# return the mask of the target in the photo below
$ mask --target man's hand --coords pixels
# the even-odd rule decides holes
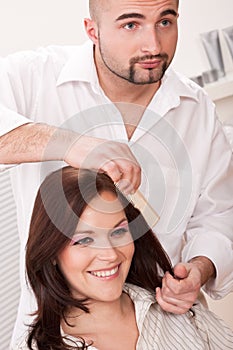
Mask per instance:
[[[135,191],[139,187],[141,180],[141,169],[136,159],[127,144],[122,143],[84,136],[76,136],[76,138],[72,143],[65,154],[64,159],[70,166],[81,168],[92,169],[103,172],[109,175],[115,183],[117,182],[120,190],[127,194]]]
[[[3,164],[16,164],[32,162],[39,162],[55,160],[63,160],[73,167],[80,168],[91,169],[104,172],[110,176],[114,182],[118,182],[119,189],[126,194],[133,192],[138,188],[141,182],[141,169],[136,159],[127,144],[92,137],[84,136],[72,131],[44,124],[36,123],[29,123],[19,127],[0,137],[0,162]]]
[[[198,257],[193,259],[188,263],[181,263],[177,264],[174,268],[174,277],[167,273],[165,275],[162,282],[162,288],[156,288],[156,297],[157,301],[163,310],[169,312],[177,314],[182,314],[188,311],[196,300],[198,296],[201,286],[207,282],[209,278],[214,277],[215,271],[214,267],[212,263],[208,258],[202,257]]]

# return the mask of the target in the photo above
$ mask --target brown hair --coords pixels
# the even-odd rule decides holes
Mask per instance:
[[[60,331],[60,324],[68,307],[76,307],[88,313],[87,300],[78,300],[73,298],[67,283],[58,266],[53,265],[58,255],[70,241],[77,226],[79,218],[89,202],[99,193],[100,194],[104,191],[110,191],[118,197],[123,206],[135,244],[135,251],[130,269],[126,282],[154,291],[157,286],[161,286],[161,278],[158,268],[163,272],[168,271],[172,274],[172,268],[169,260],[161,245],[138,210],[117,190],[113,182],[107,175],[88,170],[80,170],[69,167],[65,167],[49,175],[41,185],[36,198],[32,215],[29,236],[26,251],[26,270],[30,284],[36,297],[38,308],[34,315],[35,319],[31,326],[27,343],[30,350],[35,343],[38,350],[50,350],[87,349],[84,340],[82,345],[70,346],[65,343]]]

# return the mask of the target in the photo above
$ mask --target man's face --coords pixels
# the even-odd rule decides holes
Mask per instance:
[[[99,16],[98,27],[98,40],[96,44],[96,48],[97,68],[102,69],[134,84],[149,84],[157,82],[161,79],[165,71],[169,65],[174,55],[177,42],[177,21],[178,15],[177,0],[108,0],[108,4],[106,10]]]

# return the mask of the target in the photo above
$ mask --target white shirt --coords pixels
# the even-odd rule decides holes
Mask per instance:
[[[143,174],[141,189],[150,203],[160,215],[160,219],[154,230],[175,265],[179,260],[186,261],[198,255],[207,256],[215,265],[217,276],[215,280],[209,282],[205,287],[208,294],[215,298],[221,297],[233,290],[233,252],[232,248],[233,234],[233,171],[232,152],[224,134],[220,123],[216,118],[214,105],[202,89],[188,79],[180,76],[170,68],[163,79],[161,86],[150,103],[130,141],[128,140],[122,117],[117,109],[105,95],[99,85],[93,58],[93,47],[89,42],[79,47],[51,47],[33,52],[18,53],[2,59],[0,63],[0,135],[31,121],[42,122],[75,130],[80,133],[127,143],[142,166]],[[48,172],[64,164],[60,162],[48,162],[35,164],[23,164],[13,168],[12,181],[14,194],[17,206],[19,232],[22,243],[22,288],[25,288],[23,268],[24,250],[34,199],[39,185]],[[25,294],[21,298],[29,302]],[[20,329],[19,322],[16,329]]]
[[[126,284],[124,290],[130,297],[134,304],[136,321],[139,333],[139,337],[136,346],[136,350],[215,350],[226,350],[233,349],[233,331],[228,327],[215,314],[204,308],[198,301],[192,308],[193,312],[190,311],[183,315],[177,315],[165,312],[161,308],[155,301],[154,295],[146,290],[131,284]],[[62,334],[71,340],[70,345],[74,345],[73,341],[80,345],[77,339],[62,332]],[[18,346],[17,350],[27,350],[28,348],[25,343]],[[90,345],[89,350],[99,350],[95,347]],[[68,339],[67,344],[70,344]]]

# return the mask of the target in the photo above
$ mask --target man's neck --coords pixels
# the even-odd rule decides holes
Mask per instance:
[[[101,60],[96,57],[95,59],[97,72],[99,80],[100,85],[106,96],[114,103],[120,102],[136,104],[145,107],[147,107],[160,86],[160,81],[156,83],[150,84],[141,85],[132,83],[120,77],[113,73],[105,66]]]
[[[101,57],[95,54],[95,62],[100,85],[105,94],[116,106],[121,114],[122,118],[124,122],[127,135],[129,140],[131,139],[143,115],[146,108],[147,108],[160,86],[160,81],[156,83],[150,84],[141,85],[132,83],[120,77],[113,73],[106,67],[101,58]]]

